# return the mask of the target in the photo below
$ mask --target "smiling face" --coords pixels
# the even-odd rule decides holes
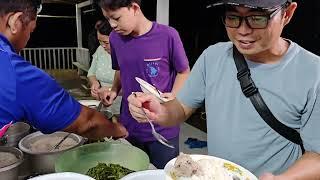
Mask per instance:
[[[122,7],[118,9],[114,10],[108,9],[103,9],[102,7],[102,11],[104,16],[109,22],[112,28],[118,33],[122,35],[129,35],[133,33],[134,33],[138,19],[138,17],[136,15],[137,11],[139,8],[139,6],[135,3],[134,3],[129,7]]]
[[[283,14],[281,10],[276,12],[273,16],[269,19],[268,24],[265,28],[261,29],[251,29],[243,18],[241,25],[237,28],[226,27],[227,33],[229,38],[241,53],[249,57],[251,56],[256,57],[262,54],[266,54],[270,53],[279,47],[280,41],[283,39],[280,37],[284,27],[289,21],[292,16],[293,12],[286,12],[291,11],[290,7],[288,11],[287,8]],[[225,11],[226,16],[242,16],[240,17],[259,15],[267,15],[271,12],[263,11],[257,11],[257,10],[239,6],[235,6]],[[294,7],[293,11],[296,9]]]

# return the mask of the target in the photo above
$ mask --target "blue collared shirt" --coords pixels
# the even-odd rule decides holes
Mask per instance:
[[[79,115],[81,110],[80,104],[72,97],[47,74],[43,71],[32,65],[17,54],[7,38],[0,34],[0,128],[11,121],[15,122],[24,120],[28,123],[44,133],[50,133],[64,129],[70,125]]]

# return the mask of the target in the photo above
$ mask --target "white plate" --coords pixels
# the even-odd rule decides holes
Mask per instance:
[[[240,171],[243,174],[239,174],[237,171],[233,171],[229,169],[225,168],[228,172],[230,174],[236,175],[242,180],[258,180],[258,178],[249,171],[244,168],[243,167],[232,162],[227,160],[212,156],[204,155],[190,155],[193,160],[197,161],[201,159],[209,159],[222,162],[222,164],[225,164],[229,166],[230,168],[230,165],[234,168]],[[173,180],[173,179],[170,174],[171,170],[173,169],[176,158],[174,158],[167,163],[164,169],[166,176],[166,180]]]
[[[31,180],[94,180],[94,179],[88,176],[76,173],[70,172],[65,172],[61,173],[55,173],[44,175],[39,176],[32,178],[28,179]]]
[[[94,109],[99,105],[100,101],[96,100],[79,100],[79,103],[85,106],[92,108],[94,108]]]
[[[135,77],[136,81],[140,84],[141,90],[145,93],[151,94],[158,98],[159,99],[161,103],[166,102],[169,100],[160,96],[160,94],[163,92],[158,92],[156,88],[150,84],[138,77]]]
[[[164,180],[165,178],[165,173],[163,169],[158,169],[160,170],[152,170],[140,171],[128,174],[128,175],[120,179],[123,180]]]

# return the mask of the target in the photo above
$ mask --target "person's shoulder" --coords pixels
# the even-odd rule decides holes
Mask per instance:
[[[3,63],[2,64],[8,67],[6,67],[6,68],[10,67],[15,68],[16,64],[22,63],[26,62],[22,57],[14,52],[12,52],[4,51],[0,50],[0,57]]]
[[[1,49],[0,50],[0,55],[1,59],[3,59],[7,60],[11,59],[12,53],[10,53]]]
[[[225,62],[226,58],[231,57],[232,57],[231,52],[232,54],[232,42],[220,42],[206,48],[202,53],[198,59],[197,61],[202,62],[207,67],[212,67],[212,65],[218,64],[221,62]]]
[[[13,88],[7,84],[14,84],[17,76],[15,71],[15,61],[12,55],[13,55],[13,53],[5,51],[4,52],[1,48],[0,51],[0,61],[1,59],[0,66],[0,83],[4,84],[6,85],[2,88]]]
[[[209,55],[213,55],[217,56],[219,54],[223,54],[228,53],[233,50],[232,49],[233,45],[232,42],[219,42],[215,44],[210,46],[209,47],[205,49],[203,53]]]
[[[294,44],[299,51],[298,54],[300,56],[304,56],[306,60],[307,60],[313,63],[320,64],[320,56],[319,56],[315,54],[310,51],[307,50],[296,43],[294,43]]]
[[[36,83],[35,83],[34,79],[37,79],[37,82],[39,82],[44,79],[47,79],[52,80],[52,79],[44,70],[40,69],[33,65],[18,54],[17,54],[13,52],[7,52],[0,55],[2,58],[1,60],[4,60],[2,64],[2,66],[6,66],[0,68],[6,68],[6,72],[5,70],[7,76],[10,76],[11,80],[16,82],[19,86],[24,88],[16,88],[19,90],[24,90],[26,86],[30,86],[28,87],[34,86],[41,83]],[[3,58],[4,56],[1,55],[6,55],[6,58]],[[45,88],[49,86],[45,86],[41,88]]]
[[[154,26],[159,30],[166,31],[170,31],[168,32],[172,31],[176,32],[177,31],[174,27],[167,25],[162,24],[155,22],[154,21]]]
[[[43,70],[33,65],[28,61],[18,54],[14,53],[11,53],[9,54],[10,58],[10,64],[17,78],[17,81],[30,81],[30,77],[32,74],[32,77],[38,77],[47,78],[51,79],[51,77]]]
[[[158,32],[162,32],[160,33],[165,34],[169,36],[177,36],[179,34],[177,30],[173,27],[166,25],[160,24],[156,22],[154,22],[155,31]]]
[[[96,51],[98,53],[104,52],[105,51],[103,47],[100,45],[99,45]]]
[[[292,42],[293,50],[292,52],[294,56],[294,62],[296,66],[300,68],[303,72],[304,75],[309,76],[313,78],[318,77],[316,78],[320,78],[320,57],[317,55],[307,50],[296,43]]]
[[[99,45],[96,50],[92,56],[94,58],[98,58],[99,54],[100,55],[102,48],[102,47],[103,46]]]
[[[296,51],[296,56],[295,56],[297,60],[303,64],[313,67],[320,68],[320,56],[317,55],[307,50],[296,43],[292,42],[294,47],[295,53]]]

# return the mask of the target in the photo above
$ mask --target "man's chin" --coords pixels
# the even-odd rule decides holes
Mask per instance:
[[[253,55],[257,54],[255,50],[251,49],[238,49],[241,54],[246,55]]]
[[[125,31],[116,31],[117,33],[123,36],[126,36],[131,34]]]

